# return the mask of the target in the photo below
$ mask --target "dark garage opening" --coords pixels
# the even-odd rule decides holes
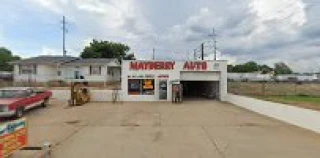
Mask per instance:
[[[201,99],[218,99],[219,97],[219,82],[217,81],[181,81],[181,83],[183,86],[183,98],[184,100]]]

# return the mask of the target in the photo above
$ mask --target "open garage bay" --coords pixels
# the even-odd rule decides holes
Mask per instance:
[[[213,101],[191,101],[176,105],[169,103],[152,103],[144,102],[116,104],[106,103],[90,103],[80,107],[66,108],[66,103],[53,101],[51,106],[47,109],[37,109],[28,113],[30,141],[30,146],[36,146],[45,141],[49,141],[53,143],[53,158],[86,158],[90,157],[101,158],[111,157],[118,158],[177,158],[181,157],[186,158],[264,158],[274,157],[283,158],[287,157],[294,158],[299,158],[303,157],[314,158],[318,158],[320,154],[320,135],[256,114],[229,104]],[[12,157],[35,157],[35,153],[25,152],[19,152]]]

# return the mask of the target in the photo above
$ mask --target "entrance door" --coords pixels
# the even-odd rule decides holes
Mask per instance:
[[[162,100],[167,100],[167,90],[168,88],[167,87],[168,83],[167,85],[167,80],[160,80],[159,83],[159,99]]]
[[[74,74],[75,76],[74,75],[75,79],[80,79],[80,70],[79,72],[78,70],[74,72]]]

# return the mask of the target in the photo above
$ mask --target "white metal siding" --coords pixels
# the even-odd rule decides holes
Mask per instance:
[[[219,81],[220,79],[220,73],[218,72],[193,72],[187,71],[189,72],[181,72],[180,76],[180,80],[183,81]]]
[[[159,99],[159,86],[158,88],[159,80],[158,75],[168,75],[169,77],[167,78],[168,82],[168,100],[166,101],[171,101],[172,93],[172,81],[179,81],[181,76],[181,71],[184,72],[189,72],[182,69],[185,63],[185,61],[176,61],[175,64],[175,69],[173,70],[131,70],[130,67],[130,62],[132,61],[124,60],[122,63],[121,83],[123,99],[125,101],[158,101]],[[155,94],[153,95],[137,95],[139,96],[128,95],[128,76],[135,75],[146,75],[146,74],[155,76]],[[219,81],[220,98],[221,102],[226,100],[227,92],[227,62],[225,61],[207,61],[208,63],[208,71],[190,71],[191,74],[197,78],[200,75],[195,75],[195,72],[199,73],[204,72],[204,73],[208,72],[210,73],[211,72],[219,74],[217,80],[217,75],[213,75],[216,77],[212,77],[209,81]],[[219,65],[218,67],[214,66],[217,62]],[[202,81],[205,81],[209,79],[206,79],[202,78]],[[148,62],[149,61],[142,61],[144,62]],[[155,61],[151,61],[149,62],[154,62]]]

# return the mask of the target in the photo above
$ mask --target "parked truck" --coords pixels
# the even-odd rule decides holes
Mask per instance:
[[[17,118],[21,118],[26,110],[32,109],[33,107],[40,106],[46,107],[51,96],[52,96],[52,92],[49,91],[26,87],[10,87],[8,88],[0,88],[0,117],[10,117],[14,116]]]

